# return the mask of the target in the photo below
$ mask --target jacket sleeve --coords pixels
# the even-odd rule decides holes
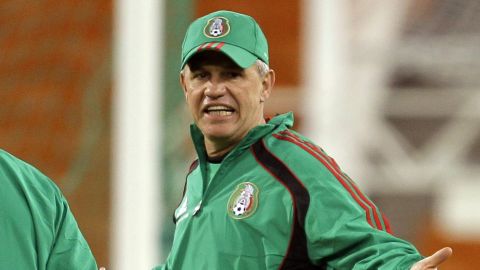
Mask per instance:
[[[314,174],[306,183],[310,198],[310,203],[306,218],[305,227],[308,245],[309,257],[316,264],[326,266],[326,269],[350,269],[354,270],[377,269],[409,269],[413,263],[423,258],[413,245],[390,234],[387,222],[376,206],[364,195],[348,177],[340,172],[330,168],[330,170],[326,169]]]
[[[54,241],[47,264],[47,270],[63,269],[82,270],[98,270],[96,262],[90,249],[80,230],[64,196],[60,193],[57,193],[55,200],[56,211],[55,215],[54,228],[55,232]]]

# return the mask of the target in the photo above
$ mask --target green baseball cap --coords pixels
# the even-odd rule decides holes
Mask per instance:
[[[227,55],[242,68],[246,68],[252,65],[258,58],[269,65],[268,44],[266,38],[257,22],[251,17],[247,15],[230,11],[226,11],[222,10],[211,13],[192,22],[187,31],[182,46],[182,57],[181,70],[191,57],[197,53],[206,50],[217,50]]]

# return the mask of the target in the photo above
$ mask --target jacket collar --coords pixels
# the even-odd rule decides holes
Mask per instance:
[[[250,130],[245,137],[241,140],[237,146],[235,146],[225,158],[224,160],[234,157],[241,153],[248,148],[257,141],[262,138],[268,134],[272,133],[274,130],[279,128],[283,129],[292,127],[294,122],[294,117],[292,111],[287,113],[278,115],[274,117],[269,121],[265,124],[259,125]],[[207,160],[205,145],[204,141],[204,137],[200,129],[195,124],[191,124],[190,129],[191,137],[193,142],[200,162],[203,163]]]

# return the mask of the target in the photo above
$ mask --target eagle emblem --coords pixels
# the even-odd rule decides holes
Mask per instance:
[[[204,29],[204,35],[205,35],[210,38],[219,38],[224,36],[228,34],[230,30],[230,27],[229,22],[226,18],[222,17],[214,17],[208,21]]]
[[[250,216],[255,212],[258,205],[258,195],[259,191],[257,187],[253,183],[249,182],[245,182],[238,185],[235,190],[230,197],[228,204],[227,211],[230,216],[235,219],[242,219],[246,218]]]

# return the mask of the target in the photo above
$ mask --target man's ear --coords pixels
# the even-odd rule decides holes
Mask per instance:
[[[181,86],[184,93],[185,99],[187,99],[187,88],[185,80],[185,70],[182,70],[179,75],[179,82]]]
[[[265,102],[269,97],[272,91],[273,87],[275,83],[275,74],[274,70],[270,69],[266,75],[264,77],[262,83],[263,88],[262,91],[260,98],[260,102]]]

